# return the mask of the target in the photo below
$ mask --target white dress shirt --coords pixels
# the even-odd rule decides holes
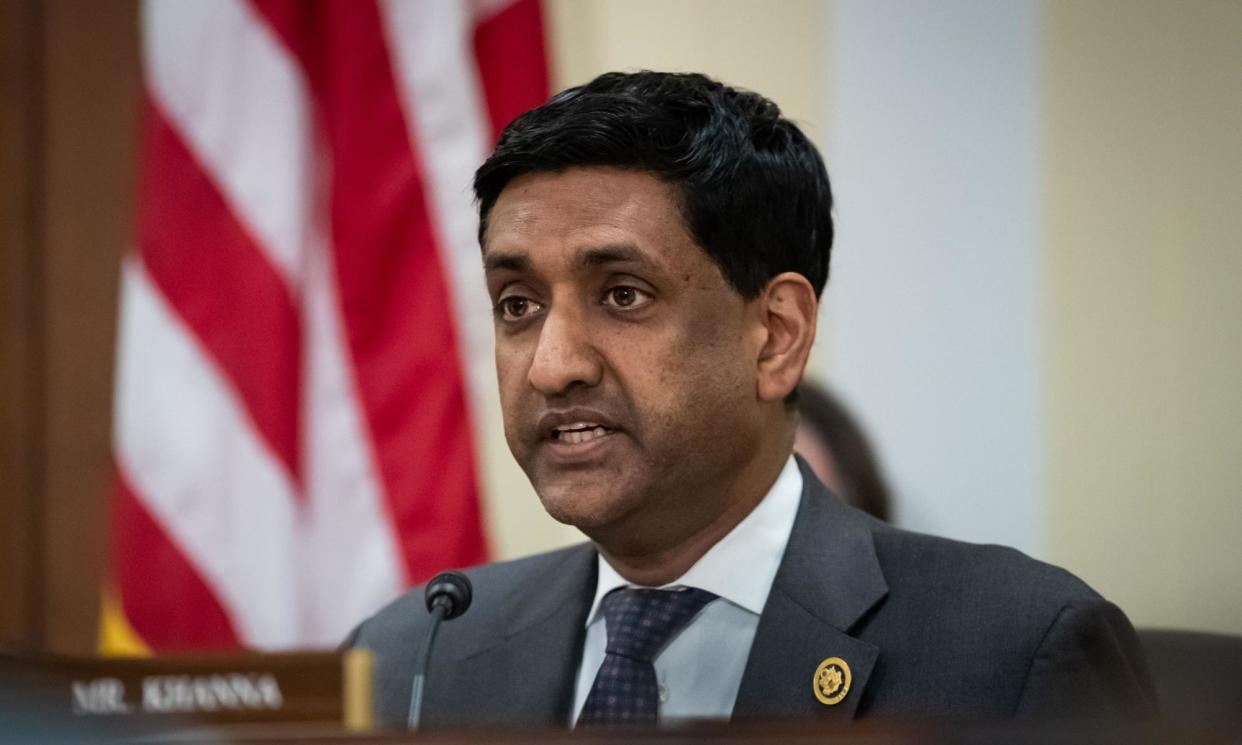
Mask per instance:
[[[720,597],[703,608],[655,657],[654,665],[659,691],[659,719],[662,724],[691,719],[727,719],[731,714],[760,616],[790,536],[802,493],[802,476],[792,455],[764,499],[734,529],[704,554],[685,574],[659,589],[691,587],[708,591]],[[588,615],[583,654],[577,677],[572,721],[576,723],[606,653],[607,635],[601,601],[608,592],[619,587],[636,586],[626,580],[600,555],[598,559],[598,579],[594,602]]]

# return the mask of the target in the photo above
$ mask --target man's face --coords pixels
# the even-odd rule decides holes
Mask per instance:
[[[648,173],[606,168],[577,168],[558,173],[529,174],[514,180],[504,189],[490,213],[484,248],[488,290],[495,307],[497,369],[508,444],[552,516],[594,535],[612,530],[676,530],[668,521],[691,524],[719,510],[717,503],[728,495],[734,477],[753,458],[760,433],[755,364],[763,339],[754,308],[727,284],[720,270],[688,234],[672,188]]]

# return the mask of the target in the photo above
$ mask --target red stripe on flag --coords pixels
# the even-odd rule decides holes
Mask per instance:
[[[302,64],[313,92],[316,113],[332,152],[332,232],[339,293],[354,371],[389,509],[402,549],[409,580],[420,581],[445,566],[475,564],[486,557],[479,509],[472,440],[445,271],[434,242],[420,166],[409,141],[378,10],[374,2],[333,2],[314,6],[289,0],[256,0],[255,6]]]
[[[138,240],[145,267],[164,296],[197,337],[242,399],[260,434],[284,464],[295,484],[299,481],[298,421],[300,332],[297,312],[287,284],[232,212],[216,187],[155,103],[148,98],[145,111]]]
[[[516,0],[478,25],[474,34],[474,50],[493,134],[493,143],[508,123],[519,114],[541,103],[547,98],[549,87],[540,0]]]
[[[135,495],[123,475],[118,472],[112,502],[111,565],[125,615],[129,623],[147,645],[157,651],[238,647],[239,637],[226,611],[185,555]]]

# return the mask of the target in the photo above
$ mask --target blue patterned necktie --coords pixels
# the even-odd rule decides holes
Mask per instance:
[[[658,717],[658,687],[653,660],[677,631],[717,596],[709,592],[697,589],[667,590],[620,588],[607,593],[602,602],[607,634],[606,654],[577,721],[578,727],[655,724]]]

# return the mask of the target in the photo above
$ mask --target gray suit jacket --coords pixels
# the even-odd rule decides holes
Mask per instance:
[[[986,719],[1016,717],[1130,716],[1148,712],[1153,706],[1150,680],[1136,635],[1123,613],[1069,573],[1003,547],[974,545],[898,530],[844,504],[824,488],[801,462],[805,486],[793,531],[757,629],[733,712],[734,720],[801,716],[848,721],[856,717]],[[430,664],[423,710],[424,727],[567,726],[596,574],[596,550],[588,543],[549,553],[468,570],[475,593],[468,613],[442,625]],[[387,727],[404,727],[418,647],[425,642],[428,616],[421,587],[410,591],[356,629],[347,642],[376,652],[378,720]],[[842,702],[828,707],[814,697],[811,680],[821,660],[841,657],[852,670],[852,685]]]

